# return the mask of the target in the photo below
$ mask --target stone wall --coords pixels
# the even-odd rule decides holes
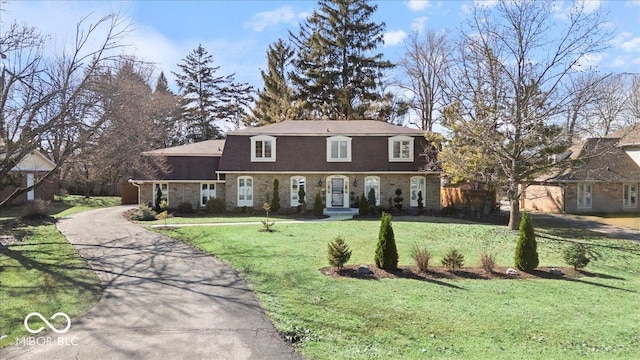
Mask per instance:
[[[169,194],[169,208],[176,208],[180,203],[185,202],[191,203],[194,209],[200,208],[200,183],[172,183],[174,182],[168,184]],[[146,205],[151,205],[154,200],[155,194],[153,190],[153,183],[140,184],[140,203]],[[216,183],[216,197],[224,199],[225,193],[225,187],[224,183]]]

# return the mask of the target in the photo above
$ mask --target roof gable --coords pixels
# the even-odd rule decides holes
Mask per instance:
[[[56,166],[56,164],[43,154],[37,150],[33,150],[27,155],[18,162],[12,170],[13,171],[38,172],[48,172],[53,170]]]
[[[167,148],[159,149],[143,152],[143,155],[154,156],[221,156],[224,150],[225,140],[207,140],[189,144]]]

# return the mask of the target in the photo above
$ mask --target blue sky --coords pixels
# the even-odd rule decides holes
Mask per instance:
[[[299,23],[316,8],[317,1],[114,1],[15,1],[1,2],[0,22],[3,28],[14,19],[40,28],[43,32],[52,36],[52,45],[71,40],[76,22],[82,17],[91,14],[90,20],[112,12],[121,11],[134,28],[126,42],[132,46],[125,51],[153,63],[166,74],[173,84],[173,77],[169,72],[177,70],[176,64],[200,43],[213,55],[215,64],[220,66],[220,74],[236,73],[236,81],[248,82],[258,88],[263,85],[258,70],[265,67],[267,46],[281,37],[286,38],[288,30],[297,31]],[[435,29],[448,28],[454,31],[460,28],[474,2],[470,1],[386,1],[375,1],[379,7],[374,20],[386,23],[385,46],[380,49],[388,59],[394,61],[400,58],[404,51],[401,39],[415,29]],[[640,0],[596,1],[584,0],[594,7],[601,6],[610,12],[610,24],[615,30],[616,34],[610,50],[591,59],[602,71],[640,73]],[[570,6],[570,2],[558,2],[558,17],[562,16],[563,10]],[[495,1],[484,1],[485,6],[492,6]]]

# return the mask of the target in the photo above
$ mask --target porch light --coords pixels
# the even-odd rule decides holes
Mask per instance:
[[[353,184],[354,187],[357,187],[357,183],[358,185],[357,180],[358,179],[354,179]]]
[[[322,187],[322,183],[323,185],[322,180],[319,180],[317,184],[319,186],[317,187]]]

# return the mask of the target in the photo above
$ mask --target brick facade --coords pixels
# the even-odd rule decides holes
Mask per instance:
[[[200,208],[201,183],[195,182],[168,182],[168,200],[170,208],[176,208],[180,203],[187,202],[191,203],[194,209]],[[153,203],[155,195],[153,187],[154,183],[149,182],[140,185],[140,204],[151,206]],[[208,183],[216,183],[216,198],[225,199],[225,188],[224,183],[218,182],[205,182]]]

